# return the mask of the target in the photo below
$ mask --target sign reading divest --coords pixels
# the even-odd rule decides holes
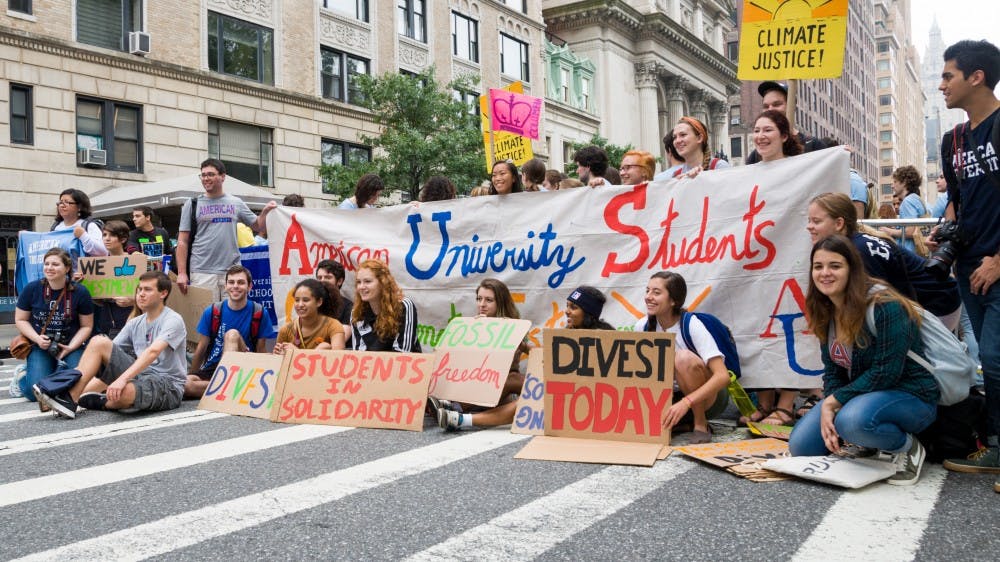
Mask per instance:
[[[531,321],[499,318],[469,318],[457,317],[450,321],[437,346],[428,393],[438,398],[492,407],[498,403],[505,382],[518,347],[531,325]]]
[[[286,357],[271,354],[226,352],[220,361],[199,404],[199,409],[264,419],[269,419],[277,388]]]
[[[674,344],[673,335],[653,332],[629,332],[602,330],[551,330],[545,332],[545,435],[650,443],[669,444],[670,431],[662,427],[663,415],[672,403]]]
[[[744,0],[738,67],[738,79],[746,80],[838,78],[842,74],[848,18],[848,0],[830,0],[818,3],[815,9],[806,2],[787,0]]]
[[[431,359],[430,355],[410,353],[296,350],[287,355],[289,359],[278,386],[279,405],[272,409],[271,420],[290,423],[305,423],[357,427],[403,429],[422,432]]]
[[[147,256],[138,253],[129,255],[118,256],[82,257],[78,260],[78,267],[83,276],[81,284],[87,288],[92,298],[103,299],[118,297],[134,297],[139,283],[139,277],[147,271]]]

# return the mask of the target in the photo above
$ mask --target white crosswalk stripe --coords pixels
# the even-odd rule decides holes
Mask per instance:
[[[36,409],[8,414],[0,414],[0,423],[16,422],[41,417],[51,417],[55,415],[50,412],[41,412]]]

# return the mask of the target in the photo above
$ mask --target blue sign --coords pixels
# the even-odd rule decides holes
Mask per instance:
[[[253,286],[249,294],[249,300],[260,303],[269,315],[273,326],[278,327],[276,310],[273,296],[268,246],[260,245],[241,248],[241,264],[250,271],[253,281]]]
[[[75,237],[72,229],[49,232],[22,231],[19,235],[17,252],[15,281],[17,293],[20,293],[27,284],[43,277],[43,264],[45,252],[54,247],[61,247],[69,252],[75,267],[78,258],[85,255],[80,240]]]

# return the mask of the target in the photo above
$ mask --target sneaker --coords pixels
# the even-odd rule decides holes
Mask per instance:
[[[945,469],[952,471],[970,473],[985,473],[1000,474],[1000,448],[996,447],[985,447],[970,455],[965,459],[949,459],[944,461],[943,465]]]
[[[8,391],[10,396],[13,398],[19,398],[24,396],[20,388],[20,383],[26,375],[26,365],[18,365],[15,369],[13,378],[10,383]]]
[[[106,394],[95,392],[88,392],[81,395],[78,401],[78,405],[88,410],[102,411],[106,409],[107,398]]]
[[[33,386],[32,391],[39,409],[40,413],[46,413],[52,411],[52,409],[46,401],[41,398],[41,393],[37,386]],[[56,413],[58,417],[58,412],[56,412]]]
[[[888,483],[892,485],[904,486],[913,485],[918,481],[925,458],[926,454],[924,448],[915,436],[911,436],[912,442],[911,448],[906,453],[898,453],[896,458],[897,472],[888,479]]]
[[[437,416],[438,422],[440,428],[449,431],[454,431],[460,429],[461,418],[462,414],[448,409],[440,409]]]
[[[75,418],[77,406],[76,402],[70,397],[68,393],[64,393],[57,396],[51,396],[41,391],[37,384],[33,386],[33,392],[40,405],[44,404],[54,410],[60,415],[67,417],[71,419]]]

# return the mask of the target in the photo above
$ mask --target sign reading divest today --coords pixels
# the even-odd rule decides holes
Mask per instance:
[[[320,424],[355,427],[403,429],[422,432],[432,356],[428,354],[372,352],[295,350],[287,355],[289,359],[278,385],[278,404],[272,409],[271,420],[280,422]]]
[[[670,432],[661,426],[664,414],[672,403],[674,344],[673,335],[653,332],[629,332],[602,330],[552,330],[545,333],[545,435],[647,443],[669,444]]]
[[[92,298],[103,299],[118,297],[134,297],[139,283],[139,277],[147,271],[147,265],[148,261],[145,255],[136,253],[121,256],[83,257],[78,260],[78,267],[83,276],[80,283],[87,288]]]
[[[439,342],[434,359],[428,394],[443,399],[492,407],[498,403],[505,382],[518,347],[531,325],[531,321],[499,318],[470,318],[456,317],[450,321]]]
[[[226,352],[220,361],[199,404],[199,409],[264,419],[269,419],[284,361],[289,358],[272,354],[252,353]]]
[[[831,0],[813,3],[816,7],[799,0],[744,0],[738,66],[738,79],[746,80],[837,78],[842,75],[848,17],[848,0]]]

